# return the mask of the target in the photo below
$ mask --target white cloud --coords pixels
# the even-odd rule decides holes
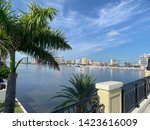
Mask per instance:
[[[102,28],[104,28],[119,24],[126,21],[130,20],[132,17],[145,11],[145,9],[140,8],[141,7],[140,3],[142,3],[138,0],[139,1],[131,0],[121,0],[119,3],[111,4],[106,5],[106,6],[99,10],[98,15],[98,17],[96,18],[88,18],[89,21],[94,25],[98,26]],[[139,11],[139,7],[140,9]]]
[[[127,26],[125,27],[121,28],[117,31],[121,32],[131,29],[132,26]]]
[[[119,46],[125,44],[129,42],[129,40],[125,40],[121,39],[113,40],[110,42],[108,42],[108,41],[104,39],[105,40],[93,42],[89,42],[83,43],[85,42],[80,42],[77,44],[73,43],[72,45],[71,43],[72,49],[71,51],[62,52],[59,54],[65,56],[65,58],[70,58],[70,57],[74,58],[74,59],[83,57],[87,57],[92,54],[105,50],[109,48],[111,48]]]
[[[129,42],[127,37],[125,41],[123,36],[124,35],[124,31],[131,29],[132,25],[128,26],[121,27],[117,29],[112,27],[121,23],[126,22],[130,20],[135,16],[138,14],[140,14],[145,11],[141,6],[141,2],[140,0],[134,1],[136,0],[119,0],[116,2],[107,4],[97,12],[97,17],[90,17],[87,15],[83,15],[78,12],[78,10],[73,10],[70,8],[66,13],[65,10],[65,0],[62,1],[62,3],[58,0],[53,0],[52,4],[50,4],[51,2],[50,0],[48,4],[52,5],[60,10],[59,14],[58,15],[54,21],[52,25],[57,28],[60,28],[66,35],[70,45],[72,46],[72,51],[67,51],[61,54],[63,54],[67,55],[69,57],[86,57],[89,53],[92,54],[92,53],[102,51],[109,48],[119,46]],[[88,36],[87,35],[93,39],[93,42],[88,41],[84,36]],[[106,29],[107,27],[107,33],[103,34],[102,31]],[[97,39],[97,35],[98,35],[102,38]],[[83,38],[81,41],[79,40],[82,36]],[[79,42],[74,42],[74,40],[76,40]],[[91,35],[94,34],[95,32],[95,35]]]
[[[95,49],[97,50],[95,51],[102,51],[104,49],[99,47]]]
[[[112,3],[110,3],[106,5],[97,12],[98,17],[94,17],[94,18],[88,16],[82,15],[76,10],[71,10],[71,7],[66,13],[64,10],[66,4],[64,0],[61,2],[58,0],[55,1],[55,0],[50,1],[44,0],[45,3],[54,4],[52,5],[57,6],[61,9],[58,15],[52,24],[53,27],[56,28],[60,28],[64,33],[65,31],[66,36],[69,37],[69,40],[76,39],[86,36],[90,34],[95,34],[97,35],[103,28],[103,30],[106,28],[111,27],[114,25],[121,24],[119,23],[125,22],[129,20],[134,16],[139,13],[143,12],[143,9],[139,7],[141,7],[140,2],[141,4],[140,0],[134,1],[136,0],[122,0]],[[109,33],[108,32],[108,37],[111,38],[112,38],[119,35],[120,33],[121,32],[130,29],[130,26],[125,27],[117,30],[110,29],[113,31]],[[141,11],[136,11],[139,10]]]
[[[115,40],[115,38],[111,38],[106,40],[109,42],[111,42]]]
[[[41,0],[43,1],[39,0],[37,1],[41,2],[44,6],[52,6],[57,9],[61,11],[63,11],[64,6],[65,2],[65,0]]]
[[[108,31],[107,36],[108,38],[112,38],[118,36],[120,34],[119,31],[113,30],[109,32]]]
[[[113,47],[119,46],[128,42],[128,39],[126,40],[121,36],[124,35],[124,31],[131,29],[132,25],[128,26],[121,27],[117,29],[118,28],[114,28],[114,25],[117,25],[121,23],[126,22],[130,20],[135,16],[138,14],[140,14],[145,11],[141,6],[141,1],[139,0],[119,0],[113,3],[109,3],[109,4],[103,6],[103,8],[100,8],[98,12],[97,13],[97,17],[90,17],[87,15],[81,15],[79,11],[80,10],[72,10],[70,7],[66,12],[65,9],[66,5],[67,7],[66,0],[41,0],[43,1],[37,0],[40,2],[46,7],[50,5],[51,5],[58,9],[60,11],[54,20],[55,21],[51,24],[54,28],[58,28],[62,30],[65,34],[66,35],[70,45],[72,46],[73,50],[71,51],[66,51],[65,53],[61,53],[70,56],[71,57],[85,56],[92,53],[102,51],[108,48]],[[92,39],[91,42],[87,40],[87,38]],[[99,40],[97,37],[99,34]],[[79,42],[73,42],[77,40]],[[105,29],[107,29],[107,33],[106,31]],[[104,32],[102,31],[105,30]],[[82,40],[79,39],[81,38]]]

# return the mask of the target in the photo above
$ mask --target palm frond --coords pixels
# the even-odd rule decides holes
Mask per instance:
[[[90,77],[91,76],[80,74],[82,75],[75,74],[74,73],[72,78],[70,78],[69,82],[70,82],[72,86],[67,86],[61,85],[62,89],[60,92],[56,92],[56,95],[51,99],[56,98],[65,98],[65,101],[60,105],[57,107],[59,108],[63,106],[63,107],[67,105],[68,105],[68,101],[70,104],[76,103],[82,100],[90,97],[96,94],[95,83],[95,79]],[[80,108],[83,110],[87,108],[86,107],[85,105],[81,105],[77,107]]]
[[[22,46],[18,48],[18,50],[27,54],[35,58],[39,61],[40,61],[41,64],[46,64],[54,68],[55,69],[59,69],[59,66],[57,62],[56,62],[54,57],[53,54],[39,47],[35,46],[31,44],[26,44],[23,48]]]
[[[48,24],[48,20],[47,22],[48,18],[51,22],[53,20],[55,15],[56,15],[58,11],[55,9],[51,7],[45,8],[43,8],[38,5],[34,3],[29,3],[28,6],[30,10],[30,13],[23,13],[23,15],[21,17],[22,21],[26,24],[27,29],[30,31],[40,28],[42,26],[47,26]]]
[[[70,105],[73,104],[73,101],[71,100],[67,100],[65,101],[56,107],[55,107],[55,111],[56,109],[59,109]],[[74,103],[76,103],[74,102]]]
[[[36,35],[33,41],[33,44],[37,44],[36,45],[44,48],[58,50],[62,50],[71,49],[71,48],[67,43],[66,39],[63,33],[62,33],[58,30],[53,30],[48,27],[46,28],[41,29],[43,28],[41,28]]]

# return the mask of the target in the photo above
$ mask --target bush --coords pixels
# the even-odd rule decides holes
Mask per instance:
[[[0,62],[0,82],[2,79],[6,79],[8,76],[10,72],[9,68],[4,64],[5,63]]]

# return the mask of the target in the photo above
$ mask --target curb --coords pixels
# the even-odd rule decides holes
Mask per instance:
[[[16,97],[15,100],[17,101],[19,106],[20,106],[24,113],[28,113],[21,103],[19,101]]]

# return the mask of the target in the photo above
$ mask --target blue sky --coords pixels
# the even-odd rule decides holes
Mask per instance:
[[[146,53],[150,53],[150,12],[150,0],[12,0],[13,5],[13,9],[20,9],[24,11],[28,11],[27,2],[35,2],[44,7],[52,6],[59,10],[59,12],[54,21],[50,24],[53,28],[57,28],[64,32],[70,45],[72,46],[72,51],[58,52],[57,55],[62,56],[66,59],[78,59],[83,57],[87,57],[96,61],[108,61],[113,58],[123,59],[127,59],[135,64],[138,60],[140,55]],[[17,58],[24,56],[17,53]]]

